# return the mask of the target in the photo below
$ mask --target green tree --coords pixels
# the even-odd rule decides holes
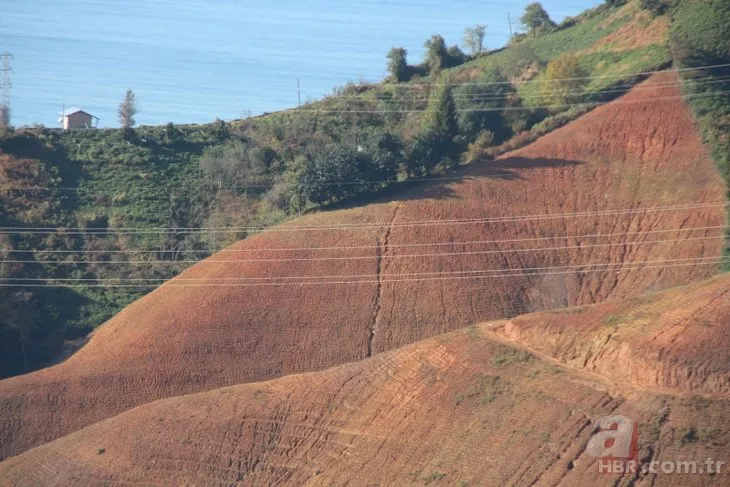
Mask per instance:
[[[266,161],[261,152],[250,148],[240,140],[232,140],[225,144],[210,147],[201,155],[200,166],[206,177],[220,187],[227,186],[254,186],[263,183],[267,170]]]
[[[408,80],[409,76],[409,67],[407,63],[407,49],[400,47],[394,47],[389,52],[387,56],[388,62],[388,70],[391,80],[398,82],[403,82]]]
[[[218,140],[221,141],[227,140],[230,136],[230,132],[228,127],[225,121],[218,118],[216,118],[209,128],[213,137]]]
[[[416,135],[411,152],[407,160],[406,170],[411,177],[429,176],[433,170],[447,158],[453,150],[454,144],[453,139],[435,130],[431,130],[427,129]]]
[[[9,127],[10,123],[10,109],[4,104],[0,103],[0,129],[4,129]]]
[[[448,61],[448,50],[444,38],[439,35],[433,35],[430,39],[425,42],[424,46],[426,49],[426,64],[431,74],[435,74],[441,71],[443,68],[447,67]]]
[[[405,163],[403,143],[399,137],[389,132],[380,132],[373,137],[369,143],[372,155],[372,175],[371,180],[376,181],[394,181],[397,177],[398,172],[401,166]]]
[[[128,129],[134,126],[136,122],[134,117],[138,111],[135,94],[131,89],[128,89],[123,100],[118,109],[118,116],[120,124],[123,129]]]
[[[473,141],[478,134],[486,130],[491,131],[497,140],[502,140],[511,135],[505,121],[503,108],[518,103],[516,92],[512,84],[499,71],[489,71],[472,83],[462,85],[455,90],[457,111],[460,131],[469,141]]]
[[[456,45],[452,45],[447,50],[447,54],[446,67],[452,67],[457,66],[463,64],[466,60],[466,56],[462,50]]]
[[[472,162],[484,158],[491,158],[492,156],[488,154],[488,150],[494,145],[494,135],[490,130],[485,130],[478,135],[473,142],[469,144],[468,148],[464,155],[465,162]]]
[[[459,132],[457,111],[455,102],[451,85],[445,84],[430,98],[426,116],[424,119],[424,129],[437,132],[451,138],[457,136]]]
[[[463,42],[465,46],[470,52],[473,55],[478,55],[482,53],[486,31],[486,25],[480,24],[473,27],[465,29]]]
[[[427,114],[424,119],[422,131],[415,138],[412,150],[407,162],[407,171],[412,176],[429,175],[436,166],[440,164],[451,166],[456,159],[459,146],[456,141],[459,134],[458,116],[451,86],[446,84],[434,93],[430,99]]]
[[[579,100],[586,83],[586,73],[581,67],[577,56],[570,54],[565,54],[549,62],[547,67],[540,80],[540,88],[542,99],[549,104],[566,104],[575,102]]]
[[[366,183],[363,177],[362,170],[366,163],[364,159],[365,155],[352,148],[344,146],[340,146],[314,158],[307,167],[303,174],[300,182],[303,196],[308,200],[316,204],[320,204],[343,199],[359,192]]]
[[[283,211],[290,214],[302,212],[306,205],[306,199],[302,187],[302,181],[304,181],[304,175],[310,163],[309,159],[304,155],[300,154],[288,163],[284,172],[276,178],[275,183],[265,196],[265,201],[271,208]]]
[[[172,122],[168,122],[165,127],[164,132],[165,139],[170,142],[175,141],[180,139],[180,134],[178,130],[177,130]]]
[[[669,1],[665,0],[640,0],[640,4],[642,8],[651,12],[653,16],[658,16],[662,15],[667,12],[671,5]]]
[[[534,2],[527,5],[524,13],[520,20],[523,26],[533,33],[533,36],[537,36],[537,33],[549,27],[554,25],[547,12],[539,2]]]

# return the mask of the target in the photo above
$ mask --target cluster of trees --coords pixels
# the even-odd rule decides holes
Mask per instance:
[[[425,113],[413,117],[418,124],[414,133],[406,137],[394,123],[385,123],[385,117],[375,120],[347,120],[298,114],[284,124],[271,127],[271,137],[263,137],[260,131],[254,140],[237,131],[225,143],[206,148],[200,159],[200,168],[212,187],[255,192],[274,207],[289,213],[342,200],[381,189],[400,179],[428,176],[438,169],[446,169],[456,166],[467,146],[479,138],[482,147],[507,139],[517,124],[503,111],[504,106],[519,103],[514,88],[500,73],[489,73],[473,83],[453,87],[447,83],[435,86],[431,91]],[[277,140],[272,146],[261,143],[265,140]]]
[[[407,59],[407,50],[402,47],[396,47],[391,49],[387,55],[387,67],[390,79],[396,82],[402,82],[410,80],[415,75],[433,75],[438,74],[441,70],[462,64],[466,61],[467,57],[461,49],[456,45],[448,47],[443,37],[437,34],[428,39],[424,45],[426,52],[424,61],[418,65],[409,65]]]
[[[0,378],[29,371],[50,358],[59,351],[64,337],[64,330],[54,326],[53,321],[64,310],[48,294],[45,289],[2,287],[0,291]],[[52,217],[59,209],[57,196],[47,192],[39,193],[43,203],[28,198],[26,193],[6,189],[17,186],[48,186],[53,184],[54,174],[36,160],[14,158],[2,153],[9,148],[5,144],[5,137],[12,138],[14,134],[5,134],[0,140],[0,207],[0,226],[47,226],[53,223]],[[41,272],[40,265],[11,262],[15,260],[32,260],[24,250],[29,237],[16,234],[0,236],[0,279],[18,279],[36,277]],[[27,142],[18,138],[17,143]],[[27,147],[33,144],[23,144]]]
[[[466,55],[456,44],[448,48],[444,39],[441,35],[433,35],[424,45],[426,52],[425,60],[421,64],[415,65],[410,65],[407,60],[407,50],[403,47],[394,47],[387,54],[387,68],[390,80],[396,82],[404,82],[410,80],[414,75],[437,74],[443,69],[459,65],[472,58],[479,56],[485,52],[484,42],[487,30],[487,25],[479,24],[473,27],[466,28],[464,32],[463,43],[470,55]],[[539,2],[534,2],[527,5],[520,21],[527,31],[533,38],[556,29],[558,24],[551,20],[548,13]],[[520,40],[526,37],[526,34],[517,34],[513,40]],[[663,1],[661,0],[642,0],[646,1]]]
[[[298,174],[295,190],[302,199],[315,204],[323,204],[348,198],[386,186],[396,180],[404,159],[403,145],[398,137],[388,132],[377,134],[367,141],[367,147],[359,146],[335,145],[324,152],[312,158]]]
[[[200,165],[203,172],[210,181],[219,188],[225,187],[240,187],[246,189],[263,185],[269,180],[268,174],[275,157],[273,150],[260,147],[253,147],[249,144],[239,139],[230,139],[224,144],[211,146],[205,150],[200,160]],[[214,122],[214,126],[225,126],[224,122]],[[223,129],[217,128],[217,132]]]
[[[640,0],[640,4],[643,9],[650,11],[653,15],[658,16],[664,14],[678,2],[678,0]]]
[[[302,205],[313,204],[319,205],[341,200],[382,188],[402,177],[419,177],[428,176],[438,169],[448,169],[458,165],[466,148],[470,143],[480,151],[511,136],[516,118],[512,120],[503,109],[505,105],[513,105],[518,103],[514,88],[502,75],[492,73],[480,78],[478,82],[454,88],[447,83],[437,86],[432,92],[419,130],[411,140],[404,140],[389,131],[378,131],[355,146],[347,142],[329,145],[324,151],[301,158],[294,166],[296,175],[292,180],[290,200]],[[477,102],[468,97],[478,96]]]

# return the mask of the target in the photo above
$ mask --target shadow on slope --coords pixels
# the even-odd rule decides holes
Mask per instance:
[[[399,201],[424,200],[442,200],[459,197],[454,185],[465,182],[472,181],[478,178],[485,178],[509,181],[523,179],[527,176],[521,171],[542,168],[560,168],[581,165],[582,161],[558,159],[544,159],[513,156],[502,159],[475,161],[468,165],[459,167],[442,174],[435,175],[430,179],[406,180],[397,182],[387,188],[326,206],[320,211],[333,211],[358,207],[366,204]]]

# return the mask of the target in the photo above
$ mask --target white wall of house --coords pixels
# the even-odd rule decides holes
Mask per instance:
[[[92,128],[92,117],[91,115],[81,111],[67,115],[64,118],[63,128],[67,130],[69,129],[80,128]]]

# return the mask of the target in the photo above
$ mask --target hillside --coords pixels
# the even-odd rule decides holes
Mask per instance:
[[[623,5],[604,4],[537,35],[518,35],[504,48],[471,56],[458,55],[441,70],[429,71],[425,58],[418,67],[419,75],[403,82],[351,83],[321,100],[305,101],[301,107],[257,117],[200,125],[137,126],[131,133],[116,129],[67,131],[38,127],[0,132],[0,152],[16,161],[30,160],[40,168],[35,174],[10,174],[1,183],[0,221],[11,227],[75,228],[79,231],[9,235],[2,248],[7,257],[24,262],[5,272],[0,268],[0,278],[24,287],[0,289],[0,300],[12,301],[18,318],[0,326],[6,353],[0,355],[0,378],[28,372],[56,360],[65,340],[78,340],[126,306],[194,262],[260,230],[306,212],[380,192],[398,193],[408,179],[447,174],[451,167],[519,147],[591,110],[597,103],[617,98],[644,76],[638,73],[666,68],[672,61],[668,44],[669,14],[653,15],[633,0]],[[424,127],[442,86],[452,86],[458,125],[448,157],[435,151]],[[556,102],[551,95],[559,82],[543,93],[542,84],[550,63],[564,56],[575,56],[579,73],[588,83],[570,87],[571,95]],[[9,209],[51,200],[57,205],[43,218],[16,218]],[[347,159],[324,182],[315,168],[342,161],[343,152]],[[120,279],[146,279],[147,285],[124,287],[102,285]],[[45,280],[66,287],[33,288]],[[700,69],[696,74],[702,86],[710,72]],[[366,170],[355,172],[359,153]],[[185,232],[174,228],[195,228],[201,231]],[[139,99],[143,111],[148,100]]]
[[[727,362],[727,348],[730,317],[730,279],[726,274],[708,281],[636,298],[624,303],[610,303],[556,312],[539,313],[517,318],[495,326],[492,332],[576,368],[600,374],[618,383],[631,384],[637,388],[661,391],[671,390],[689,393],[726,394],[730,392],[730,366]]]
[[[94,333],[88,344],[71,358],[53,367],[0,382],[0,456],[7,457],[152,400],[323,368],[356,360],[474,323],[528,312],[625,298],[709,277],[716,271],[724,240],[724,184],[697,133],[690,111],[679,96],[675,74],[653,76],[620,99],[599,108],[530,145],[492,161],[460,168],[455,174],[458,180],[417,183],[402,193],[363,206],[308,215],[250,237],[197,264],[122,311]]]
[[[508,322],[525,333],[512,335],[518,343],[506,345],[496,340],[495,329],[509,329],[503,322],[485,323],[432,338],[364,360],[322,371],[151,402],[0,463],[0,483],[7,485],[98,485],[119,484],[232,485],[576,485],[698,486],[726,484],[727,470],[714,474],[644,473],[623,476],[598,474],[596,461],[585,450],[598,418],[618,413],[638,423],[639,460],[644,463],[695,460],[702,469],[706,458],[730,462],[730,404],[726,389],[707,396],[683,394],[705,390],[704,384],[662,384],[662,390],[618,376],[607,367],[588,373],[567,349],[577,349],[600,320],[608,311],[629,317],[609,325],[618,341],[640,353],[659,336],[666,344],[666,355],[690,357],[685,364],[691,376],[707,361],[727,374],[730,364],[726,353],[695,352],[706,347],[708,334],[720,340],[729,333],[730,278],[724,277],[626,302],[524,316]],[[538,349],[530,330],[550,344],[540,349],[558,358],[529,353],[520,345],[523,338]],[[715,309],[698,320],[682,321],[688,314],[687,303],[693,303],[693,309]],[[635,370],[633,366],[614,360],[614,371]],[[681,320],[682,340],[675,343],[664,335],[674,335]]]

